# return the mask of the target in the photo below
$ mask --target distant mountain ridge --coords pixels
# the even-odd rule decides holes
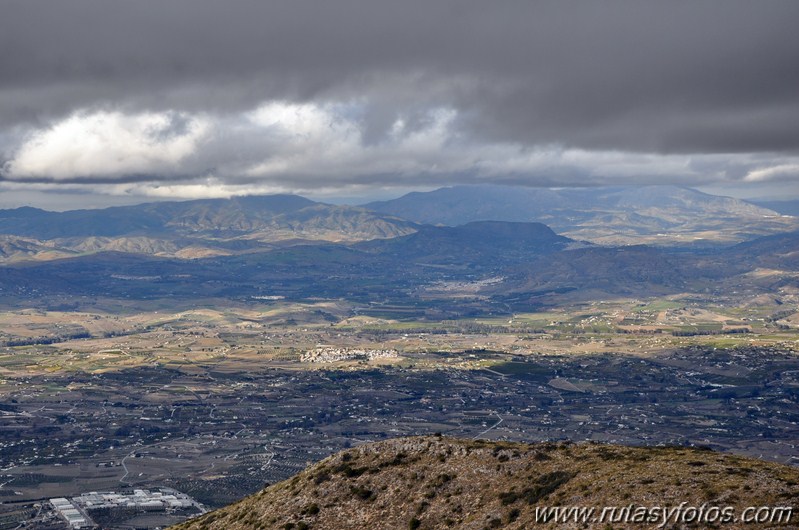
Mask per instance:
[[[336,242],[349,244],[398,238],[397,242],[363,246],[392,253],[409,252],[441,262],[468,259],[464,249],[489,260],[493,251],[508,255],[541,254],[548,245],[575,245],[574,240],[604,245],[655,245],[709,246],[729,245],[763,236],[799,230],[799,218],[786,216],[747,202],[672,186],[654,186],[635,188],[548,189],[479,185],[445,188],[425,193],[414,192],[394,200],[371,203],[365,207],[325,204],[295,195],[274,195],[150,203],[93,210],[53,212],[27,207],[0,211],[0,262],[49,260],[107,251],[189,259],[265,251],[277,246],[305,242]],[[416,240],[402,238],[418,232]],[[554,241],[555,232],[566,239]]]
[[[377,251],[385,255],[407,260],[422,260],[438,263],[459,263],[465,265],[469,263],[499,261],[507,262],[522,258],[548,254],[565,249],[576,242],[568,238],[557,234],[549,227],[540,223],[530,223],[495,221],[476,221],[455,227],[423,225],[413,234],[391,239],[375,240],[359,244],[357,248],[372,251]]]
[[[416,230],[416,224],[385,214],[375,213],[359,207],[323,204],[296,195],[271,195],[173,202],[160,202],[93,210],[51,212],[28,207],[0,211],[0,260],[47,259],[91,252],[116,251],[180,257],[199,257],[251,250],[261,250],[270,244],[288,240],[359,241],[380,238],[391,238],[412,233]]]
[[[799,216],[799,200],[779,200],[763,201],[760,200],[751,202],[761,207],[769,209],[784,215]]]
[[[28,207],[0,211],[0,233],[42,239],[97,236],[106,237],[133,235],[153,235],[177,233],[184,235],[203,234],[224,236],[263,231],[294,230],[299,231],[313,229],[340,231],[345,235],[362,236],[392,237],[412,231],[412,224],[393,217],[374,213],[358,207],[322,204],[296,195],[237,196],[230,199],[208,199],[174,202],[159,202],[92,210],[76,210],[61,212],[51,212]],[[373,225],[367,228],[366,221]]]
[[[739,199],[711,195],[688,188],[673,186],[653,186],[630,188],[547,189],[486,185],[444,187],[430,192],[414,192],[393,200],[373,202],[364,207],[418,222],[454,226],[477,220],[493,220],[545,223],[558,233],[575,239],[604,244],[675,243],[685,244],[700,241],[737,242],[755,237],[799,228],[799,221],[781,216],[776,212]]]

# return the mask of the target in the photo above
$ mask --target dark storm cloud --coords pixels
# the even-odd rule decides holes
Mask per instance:
[[[190,0],[164,2],[54,1],[5,1],[0,9],[0,123],[39,126],[79,109],[100,108],[225,113],[249,110],[265,100],[320,101],[363,100],[364,143],[381,139],[400,113],[423,118],[425,108],[446,106],[458,110],[457,129],[477,140],[663,153],[752,152],[797,152],[799,141],[799,1],[590,2],[486,2],[412,0],[399,2],[351,1],[326,2],[295,0],[262,2]]]

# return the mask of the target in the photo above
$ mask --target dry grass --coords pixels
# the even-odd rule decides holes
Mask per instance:
[[[322,529],[485,528],[546,528],[533,522],[535,506],[576,505],[593,507],[639,505],[677,506],[682,502],[697,506],[792,506],[799,500],[799,469],[692,448],[639,448],[592,444],[543,443],[534,445],[432,437],[412,437],[365,445],[334,455],[288,480],[268,488],[236,504],[176,527],[182,530],[302,528]],[[551,528],[570,527],[552,524]]]

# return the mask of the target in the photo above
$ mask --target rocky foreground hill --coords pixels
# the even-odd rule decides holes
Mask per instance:
[[[746,507],[799,507],[799,469],[700,449],[679,447],[647,448],[592,444],[547,443],[529,444],[463,440],[435,436],[397,439],[359,446],[329,457],[288,480],[269,487],[237,503],[176,527],[181,530],[236,529],[379,529],[590,528],[797,528],[799,514],[786,510],[758,513],[771,521],[745,525],[740,518],[757,514]],[[594,508],[595,512],[584,520],[537,522],[545,506]],[[663,526],[664,514],[656,511],[660,507],[670,507],[671,513]]]

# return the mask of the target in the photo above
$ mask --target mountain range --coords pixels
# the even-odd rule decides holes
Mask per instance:
[[[280,296],[290,300],[345,299],[360,303],[397,303],[413,306],[420,315],[453,316],[531,310],[545,306],[553,297],[575,301],[620,296],[646,296],[722,290],[768,292],[794,284],[799,265],[799,231],[781,231],[729,245],[601,245],[560,234],[544,223],[512,221],[473,221],[457,226],[422,224],[362,207],[327,205],[299,197],[284,195],[145,204],[137,206],[56,213],[28,208],[0,211],[0,291],[9,306],[60,307],[63,301],[102,299],[151,300],[166,299],[187,304],[203,299],[250,300],[252,296]],[[682,189],[653,188],[610,192],[596,201],[627,208],[698,209],[708,216],[729,206],[727,229],[735,227],[734,215],[783,222],[786,230],[795,217],[775,217],[760,207]],[[465,291],[474,303],[450,295],[458,285],[473,285]],[[450,191],[440,190],[418,199],[420,203]],[[474,199],[475,188],[471,188],[462,193]],[[606,226],[596,219],[597,230]]]
[[[651,244],[658,245],[687,245],[730,244],[762,236],[799,229],[799,220],[745,201],[705,194],[691,189],[668,186],[555,190],[483,185],[446,188],[424,193],[412,193],[391,201],[375,202],[361,207],[325,204],[294,195],[253,196],[173,202],[159,202],[105,209],[52,212],[29,207],[0,211],[0,262],[55,259],[107,251],[181,258],[196,258],[262,251],[291,244],[325,241],[347,243],[396,238],[424,230],[426,225],[458,226],[477,221],[496,221],[545,224],[557,233],[575,240],[607,245]]]
[[[530,188],[489,185],[473,185],[444,188],[429,192],[413,192],[396,199],[365,204],[366,208],[421,223],[440,224],[453,226],[480,220],[489,220],[544,223],[560,234],[576,239],[602,244],[690,244],[698,242],[736,242],[767,234],[799,228],[796,219],[743,200],[707,194],[688,188],[673,186],[652,186],[633,188],[604,188],[564,189]]]
[[[50,259],[103,251],[113,251],[187,258],[223,255],[272,248],[273,244],[295,240],[308,241],[359,241],[377,238],[390,238],[415,232],[416,224],[389,215],[377,213],[358,207],[323,204],[293,195],[271,195],[173,202],[160,202],[104,209],[51,212],[28,207],[0,211],[0,259],[15,261],[27,259]]]

